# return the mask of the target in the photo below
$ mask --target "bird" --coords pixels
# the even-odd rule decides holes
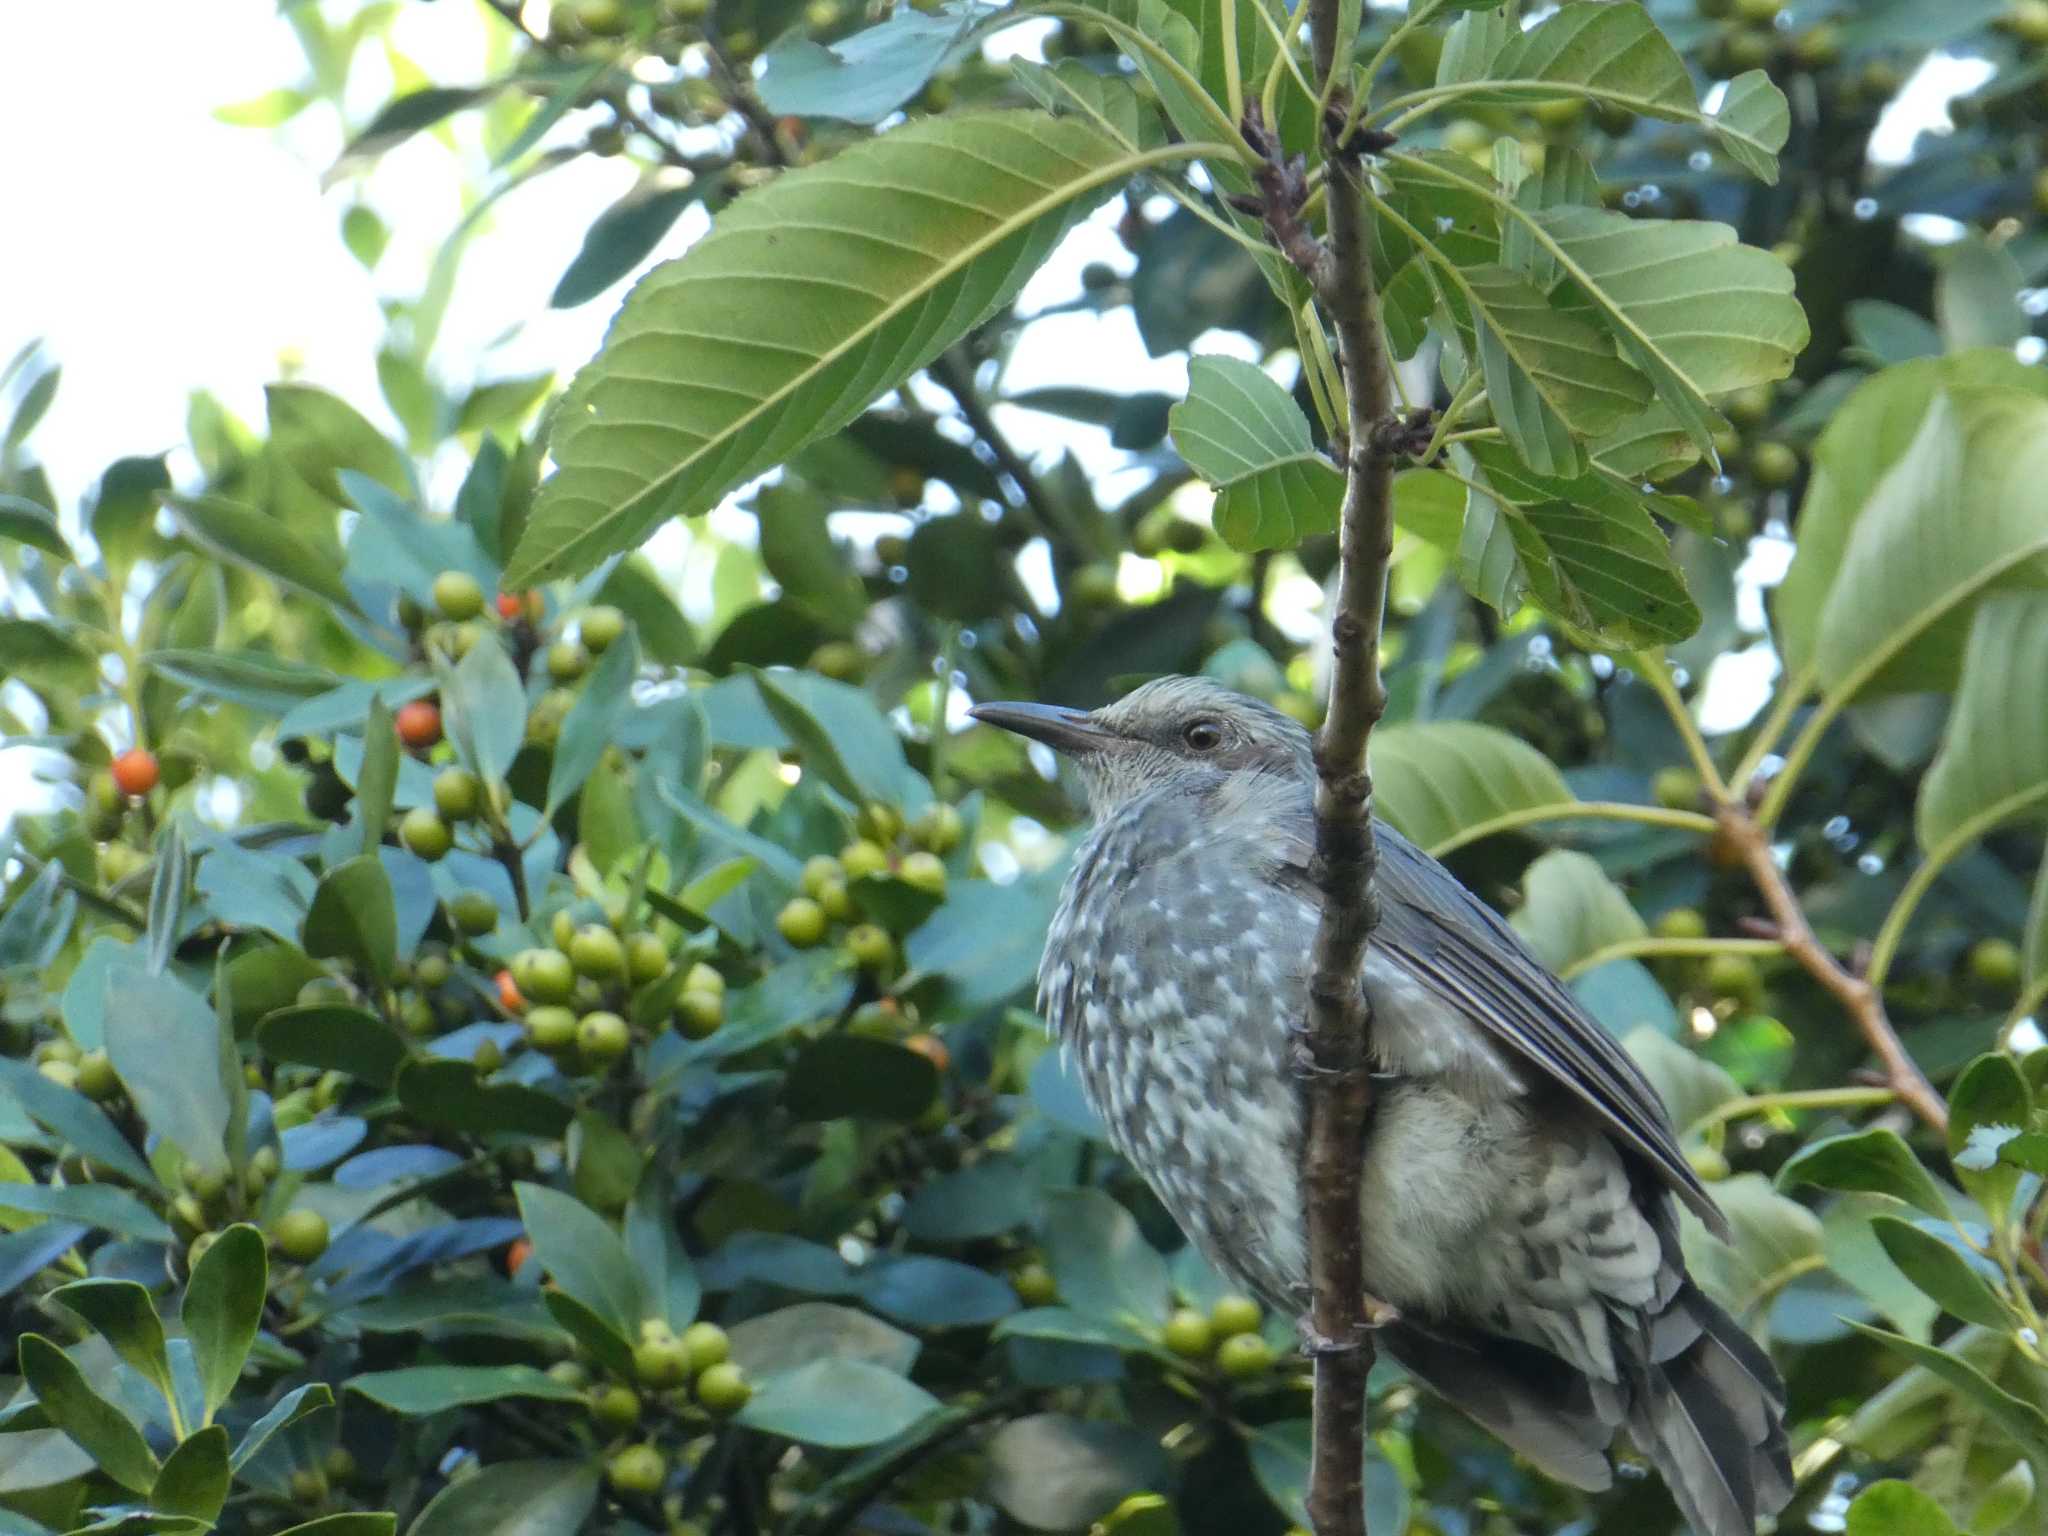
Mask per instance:
[[[1374,1093],[1360,1176],[1366,1292],[1392,1309],[1375,1342],[1416,1378],[1550,1476],[1589,1491],[1612,1485],[1611,1447],[1622,1431],[1657,1469],[1698,1536],[1750,1536],[1793,1495],[1781,1382],[1766,1352],[1688,1276],[1678,1237],[1681,1205],[1724,1238],[1727,1222],[1679,1147],[1667,1110],[1641,1070],[1504,921],[1439,862],[1376,818],[1378,921],[1363,963]],[[1309,1307],[1307,1238],[1300,1172],[1304,1122],[1300,1050],[1321,894],[1313,875],[1315,765],[1309,732],[1289,715],[1202,677],[1165,676],[1091,712],[1039,703],[981,703],[974,717],[1053,748],[1077,766],[1094,822],[1074,851],[1038,968],[1039,1006],[1115,1145],[1218,1272],[1298,1319]]]

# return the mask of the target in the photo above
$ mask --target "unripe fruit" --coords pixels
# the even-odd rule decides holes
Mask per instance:
[[[827,916],[817,902],[805,897],[793,898],[782,908],[776,918],[777,929],[786,941],[795,948],[811,948],[822,942],[826,935],[828,926]]]
[[[725,1331],[717,1325],[706,1321],[700,1321],[687,1328],[681,1336],[681,1342],[687,1347],[692,1373],[701,1372],[728,1360],[730,1353],[730,1340]]]
[[[410,1033],[416,1036],[427,1036],[434,1032],[437,1020],[433,1007],[424,997],[412,993],[401,1002],[399,1012],[401,1025]]]
[[[48,1080],[63,1088],[76,1088],[78,1069],[75,1063],[58,1060],[45,1060],[38,1065],[38,1072]]]
[[[1212,1347],[1213,1337],[1209,1320],[1200,1311],[1184,1308],[1175,1311],[1166,1322],[1162,1339],[1169,1351],[1184,1358],[1195,1359],[1206,1357]]]
[[[1058,1299],[1057,1283],[1048,1268],[1043,1263],[1031,1262],[1020,1267],[1011,1274],[1011,1282],[1022,1303],[1028,1307],[1042,1307],[1054,1305]]]
[[[752,1389],[740,1367],[728,1361],[709,1366],[697,1377],[694,1387],[695,1396],[701,1405],[715,1415],[724,1416],[736,1413],[746,1405],[752,1395]]]
[[[328,1451],[323,1459],[322,1469],[330,1482],[346,1484],[354,1479],[357,1469],[355,1458],[345,1447],[335,1446]]]
[[[671,1336],[643,1339],[633,1350],[634,1377],[640,1385],[651,1388],[666,1388],[678,1385],[687,1380],[691,1372],[691,1359],[687,1347],[679,1340]]]
[[[626,622],[625,616],[617,607],[601,605],[588,610],[578,625],[581,642],[592,654],[602,654],[623,634]]]
[[[1736,0],[1735,13],[1740,20],[1755,24],[1772,23],[1784,7],[1785,0]]]
[[[1984,987],[1997,990],[2007,990],[2018,984],[2022,968],[2020,951],[2010,942],[2001,938],[1986,938],[1975,944],[1968,953],[1967,963],[1972,979]]]
[[[228,1171],[224,1166],[206,1165],[193,1161],[187,1161],[180,1170],[180,1177],[186,1188],[203,1203],[210,1204],[220,1199],[226,1190]]]
[[[483,805],[483,785],[477,775],[462,767],[449,767],[436,775],[433,785],[433,797],[436,809],[442,817],[451,822],[464,822],[479,814]]]
[[[592,924],[579,928],[569,947],[569,957],[575,972],[600,980],[609,980],[623,974],[626,963],[625,949],[616,933],[603,925]]]
[[[547,1376],[558,1384],[579,1390],[588,1386],[590,1378],[588,1370],[579,1362],[572,1359],[554,1362],[546,1370]]]
[[[947,874],[944,864],[935,854],[920,849],[904,856],[897,870],[898,878],[917,889],[943,897],[947,887]]]
[[[873,923],[862,923],[848,930],[844,942],[845,952],[855,965],[870,972],[884,971],[893,964],[895,957],[895,943],[886,930]]]
[[[725,994],[727,986],[724,976],[715,968],[706,963],[699,961],[692,964],[685,978],[685,990],[708,992],[721,997]]]
[[[822,643],[814,649],[807,661],[807,669],[822,676],[846,683],[858,683],[866,669],[866,655],[858,644],[843,640],[831,640]]]
[[[629,1026],[619,1014],[598,1010],[584,1015],[577,1024],[575,1038],[578,1054],[587,1061],[597,1064],[608,1064],[617,1060],[630,1049],[631,1037]]]
[[[495,1039],[485,1038],[476,1046],[471,1059],[480,1075],[488,1075],[497,1071],[505,1062],[504,1052]]]
[[[803,866],[799,884],[803,894],[816,899],[828,885],[845,880],[845,872],[839,861],[829,855],[820,854],[809,857]]]
[[[722,1026],[724,1019],[724,1000],[719,995],[686,987],[677,1000],[674,1016],[674,1028],[687,1039],[698,1040],[708,1038]]]
[[[444,618],[459,623],[476,617],[484,611],[485,596],[480,584],[471,576],[459,570],[443,570],[434,580],[432,590],[434,604]]]
[[[567,1008],[556,1005],[543,1005],[532,1008],[525,1016],[525,1029],[528,1040],[536,1049],[552,1054],[567,1050],[576,1043],[578,1023],[576,1015]]]
[[[1241,1295],[1229,1295],[1221,1298],[1213,1305],[1210,1314],[1211,1327],[1220,1339],[1255,1332],[1260,1326],[1263,1315],[1259,1303]]]
[[[1670,766],[1656,771],[1651,780],[1651,794],[1658,804],[1668,809],[1691,810],[1698,808],[1703,787],[1700,777],[1689,769],[1677,766]]]
[[[1657,922],[1655,932],[1658,937],[1677,940],[1695,940],[1705,938],[1709,930],[1705,917],[1696,908],[1680,907],[1665,913]]]
[[[394,717],[394,727],[401,742],[406,746],[415,750],[426,750],[440,741],[442,734],[442,725],[440,712],[436,704],[429,700],[417,699],[400,706]]]
[[[900,810],[886,802],[872,801],[863,806],[856,818],[856,830],[865,838],[885,846],[893,841],[903,830],[903,820]]]
[[[522,951],[514,957],[511,969],[513,978],[520,992],[530,1001],[542,1003],[564,1003],[574,994],[576,974],[570,957],[559,950],[549,948]]]
[[[452,830],[433,809],[422,806],[408,811],[402,819],[399,828],[400,841],[414,855],[428,862],[434,862],[444,857],[452,845]]]
[[[879,1001],[864,1004],[857,1008],[847,1020],[844,1031],[856,1037],[893,1041],[900,1036],[903,1025],[902,1012],[891,1004]]]
[[[1273,1349],[1260,1334],[1247,1332],[1226,1337],[1217,1347],[1215,1358],[1218,1368],[1232,1380],[1245,1380],[1264,1374],[1272,1368],[1276,1357]]]
[[[1800,467],[1799,456],[1793,448],[1781,442],[1766,440],[1756,444],[1750,455],[1750,473],[1758,485],[1768,488],[1779,488],[1790,484],[1797,478]]]
[[[606,1479],[617,1492],[648,1497],[659,1492],[667,1477],[667,1462],[653,1445],[642,1444],[624,1448],[606,1463]],[[585,11],[590,8],[586,0]]]
[[[920,848],[937,855],[944,855],[957,847],[964,835],[964,822],[958,810],[949,804],[936,803],[921,812],[911,824],[910,831],[913,840]]]
[[[95,1049],[85,1053],[77,1062],[75,1085],[78,1091],[88,1098],[98,1102],[110,1099],[120,1092],[120,1082],[105,1051]]]
[[[1761,992],[1761,978],[1755,963],[1742,953],[1719,953],[1709,959],[1704,976],[1705,985],[1712,995],[1744,1003],[1753,1002]]]
[[[157,759],[149,751],[137,748],[122,752],[113,759],[110,772],[115,785],[125,796],[138,797],[148,794],[159,782],[160,773]]]
[[[329,1228],[326,1218],[316,1211],[302,1207],[287,1210],[277,1221],[274,1234],[278,1249],[286,1258],[299,1263],[309,1263],[319,1258],[325,1251],[329,1242]]]
[[[888,855],[878,844],[863,838],[848,844],[841,852],[839,860],[845,879],[851,881],[885,872],[888,868]]]
[[[662,976],[669,968],[669,948],[656,933],[643,931],[633,934],[627,941],[625,947],[625,967],[629,982],[636,987],[644,985]]]
[[[857,915],[858,909],[845,880],[828,881],[816,894],[816,899],[829,920],[836,922],[850,921]]]
[[[456,926],[465,934],[473,937],[485,935],[493,931],[499,922],[500,912],[496,902],[484,892],[472,889],[461,892],[450,903],[449,912]]]
[[[423,948],[414,961],[413,973],[415,982],[423,989],[431,990],[447,984],[451,976],[452,968],[446,950],[438,945]]]
[[[641,1403],[638,1394],[623,1385],[613,1384],[602,1389],[592,1400],[592,1415],[602,1427],[615,1431],[627,1429],[637,1425],[641,1416]]]
[[[551,645],[547,653],[546,664],[549,675],[557,683],[568,683],[580,678],[589,670],[590,653],[578,642],[563,640]]]
[[[562,908],[556,912],[551,920],[550,931],[555,947],[566,953],[572,943],[578,926],[570,908]]]

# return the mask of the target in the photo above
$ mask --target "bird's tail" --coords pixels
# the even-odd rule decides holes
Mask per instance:
[[[1784,1388],[1769,1358],[1733,1319],[1686,1281],[1655,1322],[1647,1374],[1634,1396],[1628,1427],[1637,1447],[1656,1465],[1684,1516],[1700,1536],[1754,1536],[1758,1516],[1777,1513],[1792,1498],[1793,1482],[1783,1419]]]

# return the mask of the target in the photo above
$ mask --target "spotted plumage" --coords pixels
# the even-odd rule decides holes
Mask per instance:
[[[1663,1473],[1682,1511],[1703,1536],[1746,1536],[1790,1497],[1780,1382],[1763,1352],[1687,1280],[1677,1238],[1675,1200],[1718,1228],[1722,1218],[1678,1149],[1661,1102],[1630,1061],[1501,921],[1435,861],[1381,825],[1383,917],[1365,962],[1378,1084],[1361,1177],[1366,1286],[1401,1313],[1381,1342],[1415,1374],[1550,1473],[1586,1489],[1609,1484],[1608,1447],[1622,1428]],[[1305,1222],[1298,1174],[1303,1120],[1296,1050],[1320,897],[1311,879],[1313,769],[1307,732],[1286,716],[1199,679],[1160,679],[1092,715],[1040,706],[983,705],[982,717],[1055,745],[1079,764],[1097,821],[1077,850],[1040,967],[1040,1003],[1115,1142],[1206,1256],[1223,1272],[1298,1317],[1307,1311]]]

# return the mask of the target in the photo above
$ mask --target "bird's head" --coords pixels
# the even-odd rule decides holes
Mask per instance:
[[[1306,778],[1314,773],[1310,739],[1303,725],[1270,706],[1231,691],[1204,677],[1170,676],[1152,680],[1113,703],[1091,712],[1033,703],[989,703],[969,711],[975,718],[1049,745],[1074,761],[1086,786],[1092,810],[1099,819],[1140,794],[1179,784],[1195,794],[1214,789],[1236,776],[1276,774]]]

